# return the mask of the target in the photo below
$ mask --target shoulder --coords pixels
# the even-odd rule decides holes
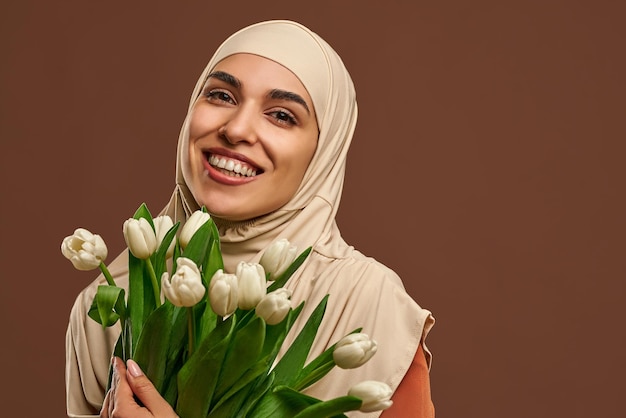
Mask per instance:
[[[341,288],[347,291],[363,291],[374,294],[379,294],[384,289],[400,296],[406,295],[408,297],[401,279],[395,271],[371,257],[365,255],[352,248],[350,252],[343,257],[330,258],[318,253],[313,253],[310,267],[314,270],[316,281],[327,282],[328,286]]]
[[[304,267],[302,272],[289,287],[293,289],[297,300],[319,300],[325,295],[330,295],[329,305],[340,310],[343,316],[368,316],[372,321],[384,317],[393,318],[397,316],[407,315],[414,318],[419,317],[422,325],[430,313],[420,307],[416,301],[407,293],[400,278],[393,270],[371,257],[366,256],[352,248],[344,257],[328,257],[316,252],[312,253],[308,262]]]

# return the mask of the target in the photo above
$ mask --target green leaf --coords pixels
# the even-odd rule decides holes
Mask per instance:
[[[177,378],[178,371],[183,367],[184,361],[184,357],[186,353],[187,333],[188,329],[187,322],[187,308],[173,307],[172,320],[172,332],[169,339],[169,343],[167,355],[164,383],[164,388],[162,392],[163,396],[173,408],[176,406],[176,400],[178,395]],[[164,304],[171,304],[168,300]]]
[[[310,253],[312,248],[309,247],[303,251],[285,271],[283,274],[282,274],[269,286],[267,291],[268,293],[284,286],[288,280],[293,274],[303,263],[306,259]]]
[[[276,366],[274,370],[276,374],[276,384],[293,385],[302,369],[316,335],[318,329],[324,315],[329,295],[326,295],[317,306],[307,321],[303,328],[285,354]]]
[[[168,402],[173,409],[176,407],[177,397],[178,399],[178,392],[177,381],[174,377],[174,379],[167,379],[164,383],[164,389],[161,394],[164,399]],[[182,367],[182,361],[178,367],[178,368]]]
[[[208,252],[207,251],[208,256],[203,265],[203,270],[205,275],[208,280],[208,284],[210,284],[210,281],[214,274],[220,269],[224,270],[224,266],[220,248],[219,240],[212,240],[210,248]]]
[[[152,215],[151,214],[145,203],[142,203],[133,216],[134,220],[135,219],[145,218],[150,224],[151,225],[153,230],[155,229]]]
[[[192,260],[199,266],[204,262],[209,247],[210,225],[211,221],[207,221],[194,233],[187,246],[184,250],[182,256]]]
[[[307,388],[322,378],[335,367],[335,363],[331,360],[331,361],[320,365],[316,368],[305,374],[293,385],[296,390],[303,390]]]
[[[100,324],[105,328],[114,325],[121,315],[126,315],[124,301],[124,290],[116,286],[104,285],[99,285],[97,291],[87,315]]]
[[[218,319],[218,315],[214,313],[210,307],[210,303],[206,300],[199,302],[194,308],[194,311],[199,317],[196,328],[196,340],[198,345],[201,344],[206,337],[208,335],[212,332],[216,325],[218,321],[222,319]]]
[[[303,406],[306,405],[312,405],[321,401],[316,398],[306,395],[295,390],[287,386],[276,385],[273,391],[276,395],[283,399],[287,402],[293,405]]]
[[[173,258],[172,265],[172,271],[176,271],[177,269],[177,259],[181,256],[182,252],[182,250],[178,241],[179,240],[176,241],[172,260]]]
[[[255,379],[259,377],[267,374],[269,367],[266,359],[262,359],[246,371],[225,394],[219,396],[218,402],[212,407],[208,417],[215,418],[232,418],[240,411],[246,399],[256,383]]]
[[[240,407],[236,414],[233,415],[233,418],[246,418],[250,417],[260,400],[269,393],[273,385],[274,379],[274,373],[271,371],[268,375],[262,376],[254,382],[252,389],[245,400]]]
[[[362,400],[358,398],[350,396],[345,396],[321,402],[308,406],[292,418],[321,418],[334,417],[347,411],[358,410],[361,406]]]
[[[172,318],[174,307],[171,303],[166,303],[157,308],[146,320],[134,352],[134,358],[146,375],[154,385],[159,392],[162,392],[164,386],[167,356],[173,324]]]
[[[276,325],[266,325],[266,335],[265,342],[261,356],[264,357],[268,356],[268,362],[272,365],[285,339],[293,324],[301,312],[304,306],[304,301],[297,308],[290,310],[285,319]]]
[[[155,268],[156,276],[159,281],[162,275],[166,270],[167,251],[171,242],[175,237],[177,231],[180,225],[180,222],[178,222],[170,228],[164,237],[156,253],[152,256]]]
[[[207,415],[213,395],[225,354],[233,334],[235,322],[232,316],[224,321],[219,323],[213,331],[202,343],[181,369],[178,375],[178,397],[176,412],[182,417],[202,417]]]
[[[258,361],[264,344],[265,334],[265,322],[261,317],[256,317],[234,334],[224,360],[215,393],[215,397],[219,399],[244,375],[246,371],[255,365]]]
[[[264,418],[287,417],[292,417],[309,406],[321,402],[317,399],[300,393],[286,386],[278,385],[272,390],[266,393],[249,415],[250,418]]]
[[[129,259],[129,284],[128,307],[128,315],[131,322],[132,348],[136,347],[137,342],[142,330],[143,326],[149,315],[153,312],[156,307],[152,285],[149,275],[145,269],[145,261],[134,257],[129,251],[128,255]],[[131,351],[130,356],[134,354]]]

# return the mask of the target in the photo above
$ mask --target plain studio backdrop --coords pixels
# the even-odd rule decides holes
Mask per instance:
[[[361,115],[351,151],[338,223],[347,241],[398,271],[412,297],[436,315],[437,323],[427,341],[434,354],[432,389],[438,418],[617,417],[623,415],[626,202],[624,197],[626,120],[625,8],[622,1],[389,1],[381,2],[345,1],[284,2],[20,0],[0,6],[1,84],[0,116],[2,204],[1,293],[3,381],[2,415],[20,417],[64,417],[64,336],[70,308],[76,295],[96,274],[75,271],[59,252],[60,240],[81,225],[105,237],[112,258],[123,249],[122,224],[144,200],[155,213],[167,202],[174,184],[176,143],[193,84],[216,47],[235,30],[261,20],[283,18],[298,20],[323,36],[340,53],[356,84]]]

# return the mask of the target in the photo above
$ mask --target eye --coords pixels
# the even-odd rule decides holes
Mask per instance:
[[[282,109],[278,110],[274,110],[267,113],[270,117],[272,117],[277,123],[289,126],[297,125],[297,121],[294,115],[286,110]]]
[[[205,92],[204,94],[209,102],[220,103],[224,103],[235,104],[235,101],[232,97],[227,91],[217,89],[213,89]]]

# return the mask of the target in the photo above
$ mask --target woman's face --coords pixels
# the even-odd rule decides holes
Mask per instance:
[[[312,101],[306,89],[292,72],[274,61],[253,54],[235,54],[219,62],[210,74],[200,95],[193,106],[189,132],[189,160],[190,186],[198,203],[207,207],[208,212],[220,218],[237,221],[250,219],[272,212],[287,203],[295,193],[312,158],[317,145],[318,129]]]

